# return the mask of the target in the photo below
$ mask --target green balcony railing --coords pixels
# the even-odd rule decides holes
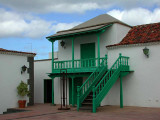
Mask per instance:
[[[84,59],[74,60],[74,64],[72,64],[72,60],[58,61],[53,62],[53,67],[52,65],[53,69],[63,69],[78,68],[83,68],[94,67],[98,67],[99,65],[98,64],[100,60],[100,64],[104,58],[99,58],[101,59],[95,58],[90,58],[88,59]]]

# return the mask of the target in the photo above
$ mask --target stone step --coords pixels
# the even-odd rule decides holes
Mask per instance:
[[[92,103],[82,103],[82,106],[92,106]]]
[[[87,110],[92,111],[92,107],[88,106],[83,106],[78,109],[80,110]]]
[[[8,108],[6,112],[3,112],[3,114],[7,114],[20,112],[25,112],[30,110],[17,109],[15,108]]]

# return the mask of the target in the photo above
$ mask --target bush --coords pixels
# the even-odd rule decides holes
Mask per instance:
[[[28,84],[22,81],[21,82],[17,87],[17,92],[19,96],[23,96],[22,97],[27,95],[28,97],[29,93],[28,88]]]

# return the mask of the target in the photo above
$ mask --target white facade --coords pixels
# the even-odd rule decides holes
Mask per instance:
[[[132,106],[151,107],[160,107],[160,95],[159,93],[160,89],[159,84],[160,86],[160,76],[159,72],[160,68],[160,54],[157,54],[157,51],[160,51],[160,45],[159,44],[155,45],[147,45],[147,49],[148,47],[150,51],[148,59],[143,53],[143,48],[144,50],[145,45],[137,46],[133,46],[123,47],[111,49],[108,50],[108,62],[110,67],[118,57],[119,53],[122,53],[123,56],[127,56],[130,57],[129,62],[131,70],[135,70],[123,78],[123,92],[124,106]],[[120,95],[120,87],[119,79],[114,86],[111,89],[108,94],[102,102],[101,105],[119,105],[120,103],[120,99],[119,101]]]
[[[35,76],[34,83],[35,81],[34,86],[34,99],[35,103],[44,103],[44,80],[46,79],[50,79],[51,81],[51,78],[47,76],[49,75],[46,73],[51,73],[51,61],[53,60],[38,60],[34,62],[34,70]],[[54,81],[54,96],[55,104],[60,104],[60,82],[59,78],[55,78]]]
[[[27,61],[27,56],[23,56],[7,54],[1,54],[0,52],[0,114],[4,114],[2,113],[5,112],[7,108],[13,108],[18,107],[18,100],[23,99],[27,100],[28,103],[28,97],[26,97],[22,98],[18,96],[17,91],[17,87],[21,81],[21,80],[25,82],[26,84],[29,77],[29,75],[26,70],[22,75],[21,72],[21,68],[24,64],[27,68],[29,67],[29,63]]]
[[[106,46],[109,45],[117,43],[119,43],[124,37],[128,32],[130,29],[131,28],[126,26],[116,23],[111,26],[107,28],[106,27],[106,31],[100,35],[100,57],[104,57],[107,52]],[[80,59],[80,44],[91,43],[95,42],[95,50],[96,56],[95,54],[96,59],[98,57],[97,54],[98,49],[97,48],[97,35],[95,34],[89,34],[91,35],[86,35],[78,37],[75,38],[74,43],[74,59]],[[66,60],[71,60],[72,58],[72,40],[70,39],[66,39],[68,40],[65,40],[66,45],[65,49],[64,47],[61,47],[60,42],[62,41],[59,41],[58,48],[59,48],[58,53],[58,57],[59,61]]]
[[[35,96],[35,103],[44,103],[44,79],[50,79],[46,73],[51,73],[51,60],[38,60],[34,62],[35,84],[34,90]],[[111,26],[107,28],[106,27],[106,31],[100,35],[100,57],[104,57],[107,52],[106,45],[114,44],[120,42],[130,29],[130,27],[127,27],[123,25],[116,23]],[[74,41],[74,59],[80,59],[80,44],[91,43],[95,42],[95,56],[97,59],[97,50],[98,52],[97,45],[97,35],[95,34],[89,34],[91,35],[79,36],[81,37],[76,37]],[[54,58],[58,58],[59,59],[55,61],[72,60],[72,41],[71,39],[67,39],[66,41],[65,39],[65,47],[62,47],[60,44],[61,41],[57,41],[59,42],[58,50],[59,48],[58,52],[54,53]],[[60,81],[58,77],[57,76],[54,80],[54,103],[56,104],[60,104]],[[82,79],[84,81],[88,78],[86,77]],[[49,58],[51,58],[51,52],[49,55]]]

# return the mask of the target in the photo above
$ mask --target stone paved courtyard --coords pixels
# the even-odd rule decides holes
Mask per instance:
[[[60,105],[52,106],[49,104],[36,104],[33,106],[31,106],[24,109],[29,110],[31,111],[16,113],[1,115],[0,116],[0,120],[160,120],[160,108],[156,108],[138,107],[125,107],[122,109],[118,107],[120,106],[109,106],[99,107],[97,111],[97,113],[92,113],[89,111],[81,111],[77,112],[75,107],[72,107],[71,110],[58,110],[59,106]]]

